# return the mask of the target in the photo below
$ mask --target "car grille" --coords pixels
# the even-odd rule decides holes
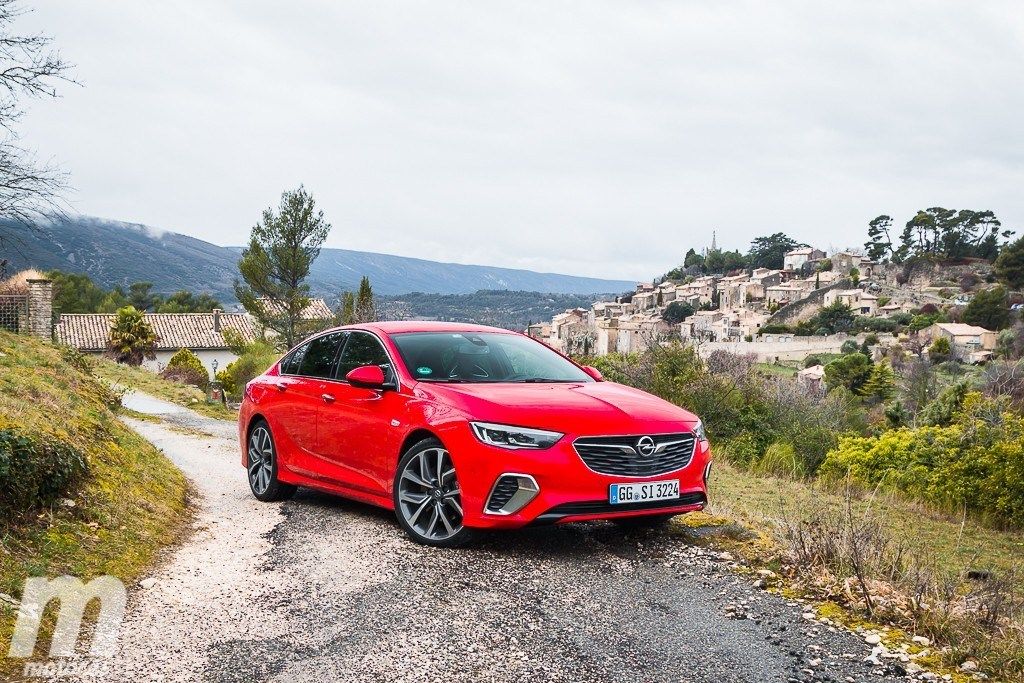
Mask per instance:
[[[690,463],[695,449],[695,436],[691,433],[680,433],[651,436],[583,437],[575,440],[573,444],[577,453],[590,469],[602,474],[631,477],[650,477],[682,469]],[[644,456],[638,449],[638,442],[642,439],[650,439],[654,445],[654,452]]]
[[[642,510],[654,510],[706,504],[707,500],[704,492],[698,492],[683,493],[678,499],[625,504],[611,504],[606,501],[589,501],[563,504],[553,507],[537,517],[535,521],[538,524],[550,523],[568,516],[614,513]]]

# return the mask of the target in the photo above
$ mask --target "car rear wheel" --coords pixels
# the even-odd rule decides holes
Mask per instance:
[[[461,492],[454,464],[449,453],[440,441],[433,437],[418,442],[408,449],[400,460],[394,481],[393,492],[396,515],[401,526],[414,541],[430,546],[450,547],[462,545],[474,539],[477,535],[474,531],[463,526],[463,514]]]
[[[275,444],[268,424],[261,420],[254,425],[249,434],[247,452],[247,471],[249,484],[254,497],[263,502],[270,502],[284,500],[291,497],[298,487],[278,481],[278,465]]]

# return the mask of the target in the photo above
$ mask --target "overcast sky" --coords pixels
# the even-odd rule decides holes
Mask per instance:
[[[305,183],[334,226],[328,245],[450,261],[622,278],[649,278],[677,264],[688,246],[704,247],[716,229],[720,246],[745,250],[753,236],[780,231],[823,247],[861,245],[868,220],[887,212],[901,224],[919,207],[993,209],[1008,227],[1024,231],[1024,4],[1017,2],[635,2],[427,2],[251,1],[27,0],[36,11],[18,24],[51,33],[82,87],[64,86],[59,100],[33,103],[22,128],[27,143],[71,172],[71,208],[80,213],[148,224],[226,245],[243,243],[263,208],[278,202],[281,191]]]

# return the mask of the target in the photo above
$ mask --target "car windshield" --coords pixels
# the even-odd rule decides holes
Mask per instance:
[[[392,337],[410,373],[414,378],[424,381],[459,383],[514,382],[522,383],[571,382],[589,382],[593,380],[579,368],[543,344],[521,335],[497,333],[418,332],[394,334]]]

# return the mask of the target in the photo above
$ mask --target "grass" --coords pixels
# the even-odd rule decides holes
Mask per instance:
[[[929,566],[936,576],[963,576],[967,569],[983,571],[1011,579],[1024,557],[1024,532],[996,530],[968,517],[954,518],[895,496],[850,497],[810,481],[761,476],[737,469],[721,458],[715,464],[711,482],[711,504],[706,511],[683,517],[678,526],[680,533],[698,532],[697,538],[745,557],[753,565],[777,570],[793,560],[788,555],[784,528],[798,522],[819,524],[821,510],[844,511],[850,505],[850,518],[878,520],[881,535],[900,544],[916,561]],[[976,658],[982,669],[999,680],[1024,682],[1024,644],[1019,625],[1000,632],[980,628],[975,621],[945,614],[921,619],[919,625],[930,636],[952,647],[946,652],[937,651],[930,665],[940,672],[954,672],[963,659]],[[844,607],[845,618],[836,620],[843,623],[883,627],[866,621],[863,614]],[[1004,587],[1009,597],[1016,600],[1024,599],[1024,585]],[[796,580],[818,569],[807,567],[796,567]],[[834,603],[826,603],[833,612],[839,609]],[[961,585],[958,591],[966,591],[969,587]]]
[[[0,519],[0,592],[18,597],[26,577],[70,574],[87,580],[100,575],[113,575],[129,584],[141,576],[153,563],[159,550],[177,539],[187,517],[187,484],[183,475],[160,452],[121,423],[110,407],[115,397],[104,384],[91,375],[89,360],[50,344],[0,331],[0,424],[70,444],[86,455],[89,471],[82,482],[61,494],[56,504],[12,518]],[[0,609],[0,648],[7,648],[15,616],[12,608]],[[16,673],[22,662],[5,658],[0,661],[0,674]],[[2,484],[17,485],[15,473]]]
[[[184,406],[210,417],[234,421],[238,416],[238,411],[218,403],[208,401],[204,392],[196,387],[166,380],[145,368],[122,365],[106,359],[99,359],[95,361],[94,375],[108,382],[124,387],[138,390],[169,402]]]

